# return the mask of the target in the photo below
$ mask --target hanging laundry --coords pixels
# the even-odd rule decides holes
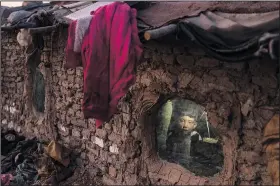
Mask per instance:
[[[135,81],[135,76],[136,66],[140,60],[142,52],[142,45],[139,39],[138,34],[136,15],[137,13],[135,9],[129,7],[126,3],[120,2],[114,2],[114,3],[101,7],[94,12],[91,12],[91,18],[86,18],[82,20],[73,21],[70,25],[68,32],[68,42],[66,48],[66,68],[74,68],[79,66],[83,66],[84,74],[84,90],[83,110],[85,118],[96,118],[96,127],[100,127],[103,121],[108,121],[117,110],[117,106],[119,99],[125,95],[130,87]]]

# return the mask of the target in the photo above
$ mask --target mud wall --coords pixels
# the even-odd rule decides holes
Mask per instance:
[[[115,115],[109,123],[105,123],[102,129],[96,129],[94,120],[84,120],[81,109],[83,80],[83,73],[81,68],[66,71],[63,67],[64,61],[64,50],[66,39],[66,32],[55,34],[53,39],[49,36],[45,36],[45,48],[42,55],[42,63],[40,68],[47,82],[46,107],[49,106],[48,114],[44,113],[31,115],[24,111],[25,100],[22,99],[24,94],[25,59],[24,50],[17,43],[15,34],[2,35],[1,69],[2,75],[1,99],[2,103],[1,117],[2,129],[12,128],[31,137],[35,136],[44,140],[52,139],[57,133],[57,139],[65,145],[81,154],[79,161],[81,166],[89,163],[101,171],[102,180],[106,184],[135,184],[140,183],[192,185],[215,184],[268,185],[272,183],[266,171],[266,164],[261,144],[262,132],[264,126],[272,116],[279,101],[277,80],[278,72],[276,63],[267,59],[263,59],[234,64],[225,63],[211,58],[192,46],[183,46],[177,43],[169,44],[150,42],[144,45],[143,64],[137,68],[136,83],[119,103],[119,113]],[[225,166],[221,173],[211,178],[199,177],[177,165],[161,161],[155,151],[155,125],[153,117],[162,101],[169,96],[190,99],[206,107],[210,123],[219,130],[223,138],[225,161]]]

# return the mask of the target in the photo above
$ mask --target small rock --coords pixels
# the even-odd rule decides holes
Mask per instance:
[[[109,175],[114,178],[116,177],[117,173],[115,168],[111,166],[109,168]]]
[[[92,140],[95,140],[93,142],[97,145],[102,148],[104,147],[104,143],[103,140],[97,137],[93,137]]]
[[[108,137],[109,140],[115,143],[119,144],[121,141],[121,135],[118,135],[114,133],[111,133]]]
[[[225,62],[223,63],[225,68],[234,69],[238,71],[242,71],[245,67],[245,63],[243,62],[235,63],[231,63]]]
[[[172,65],[174,62],[174,56],[172,55],[163,55],[162,57],[162,61],[166,64]]]
[[[173,184],[178,182],[180,178],[180,177],[182,174],[182,172],[178,170],[174,169],[173,168],[168,176],[168,180],[172,183],[173,183]]]
[[[103,175],[103,180],[102,180],[105,185],[115,185],[115,181],[111,179],[107,176]]]
[[[107,137],[107,131],[102,129],[96,129],[96,135],[101,138],[104,139],[108,138]]]
[[[194,77],[194,75],[192,74],[187,73],[183,73],[179,75],[178,80],[178,88],[186,88],[190,82],[191,82]]]
[[[252,110],[253,106],[253,101],[249,98],[244,105],[242,105],[241,109],[241,113],[245,116],[247,116],[250,111]]]
[[[72,131],[72,136],[79,138],[81,137],[81,134],[79,130],[75,128],[73,128]]]
[[[70,123],[71,121],[71,125],[72,124],[79,127],[87,128],[87,123],[83,120],[79,119],[77,120],[71,119]]]
[[[176,58],[177,62],[181,65],[185,67],[192,66],[193,66],[195,61],[194,58],[195,57],[183,55],[178,55]]]
[[[214,67],[219,66],[220,62],[218,60],[210,58],[202,58],[196,62],[197,65],[203,67]]]
[[[119,150],[116,144],[113,144],[113,145],[109,147],[109,151],[112,153],[117,154],[119,153]]]
[[[82,132],[82,138],[86,140],[90,139],[90,131],[87,129],[83,129]]]

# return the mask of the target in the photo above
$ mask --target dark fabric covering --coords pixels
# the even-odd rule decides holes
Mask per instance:
[[[158,2],[150,3],[151,5],[144,9],[138,11],[137,17],[144,21],[147,24],[153,27],[161,26],[170,21],[185,17],[196,16],[200,13],[207,10],[215,11],[219,11],[227,13],[258,13],[279,10],[279,2],[266,1],[260,2],[252,1],[242,2],[214,1],[194,2],[188,1],[183,2]]]
[[[236,62],[248,59],[257,56],[261,56],[265,54],[269,55],[273,60],[280,54],[277,50],[277,43],[279,39],[279,11],[263,14],[257,14],[254,16],[242,15],[238,17],[237,15],[232,15],[216,12],[216,13],[208,11],[209,12],[201,13],[199,16],[187,18],[178,23],[178,33],[177,37],[181,40],[185,40],[186,43],[190,41],[194,42],[204,49],[206,53],[217,59],[232,62]]]
[[[11,171],[16,168],[19,163],[23,160],[26,155],[29,156],[30,154],[34,154],[31,152],[36,152],[37,148],[38,148],[37,143],[37,141],[33,139],[34,140],[30,140],[22,141],[18,142],[16,148],[11,151],[1,162],[1,174],[5,173],[9,173],[9,171]],[[18,157],[19,154],[23,154],[19,156]],[[16,159],[16,161],[14,160]]]
[[[16,147],[18,142],[21,141],[25,140],[25,137],[17,135],[15,131],[11,130],[12,131],[8,130],[10,131],[4,132],[1,134],[1,155],[7,156],[6,155],[9,153]],[[12,140],[10,136],[12,136],[13,139]]]
[[[34,160],[30,158],[32,157],[26,157],[26,159],[24,159],[22,163],[21,163],[17,166],[15,174],[16,174],[10,184],[12,186],[28,186],[32,184],[32,183],[38,179],[37,175],[37,171],[35,165],[33,161]]]

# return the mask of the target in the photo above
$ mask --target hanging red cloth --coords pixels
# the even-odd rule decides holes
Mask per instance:
[[[96,118],[96,127],[98,127],[105,121],[109,121],[117,109],[118,100],[126,94],[129,88],[135,81],[135,77],[136,67],[142,54],[142,45],[139,39],[138,34],[136,15],[136,9],[132,9],[126,3],[118,2],[113,3],[102,7],[91,13],[91,19],[86,18],[79,25],[79,20],[73,21],[70,25],[68,32],[68,41],[66,49],[66,68],[74,68],[79,66],[83,66],[84,76],[84,90],[83,110],[85,118]],[[77,48],[81,42],[81,49]],[[87,28],[87,23],[89,24]]]

